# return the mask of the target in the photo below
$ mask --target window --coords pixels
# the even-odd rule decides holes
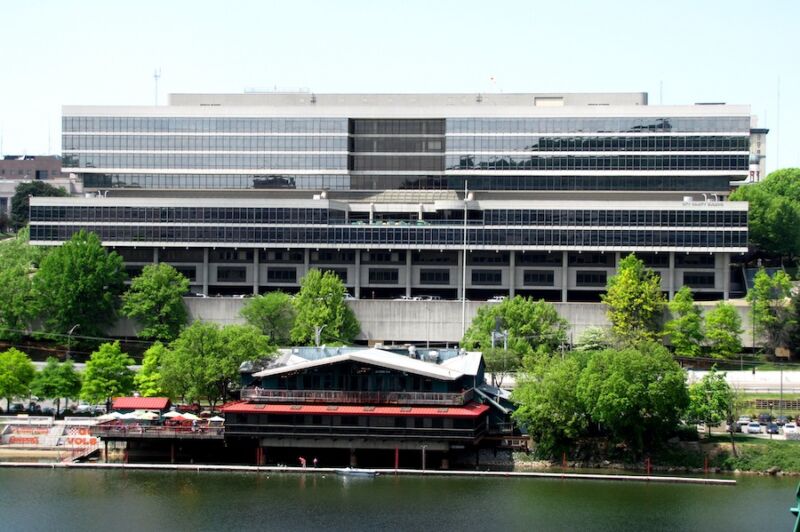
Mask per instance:
[[[526,286],[554,286],[554,271],[550,270],[549,271],[539,270],[525,270],[524,273],[523,284]]]
[[[450,282],[449,276],[450,272],[448,269],[420,269],[420,284],[437,284],[448,285]]]
[[[607,272],[603,271],[578,271],[576,274],[576,286],[583,287],[605,287],[607,279]]]
[[[276,268],[270,267],[267,271],[267,281],[275,283],[292,283],[296,282],[296,268]]]
[[[348,277],[348,272],[346,268],[322,268],[321,271],[324,275],[325,272],[330,272],[334,274],[339,277],[341,281],[346,285]]]
[[[369,282],[376,284],[398,284],[399,277],[399,273],[398,269],[378,268],[369,268]]]
[[[675,259],[676,267],[707,268],[714,268],[715,264],[715,256],[710,254],[676,254]]]
[[[472,270],[472,284],[477,285],[485,285],[494,286],[502,284],[502,270]]]
[[[242,282],[246,281],[246,268],[242,267],[217,267],[217,282]]]
[[[175,266],[175,268],[178,272],[184,276],[191,282],[196,281],[196,266]]]
[[[685,272],[683,275],[683,284],[693,288],[715,288],[715,277],[714,273],[702,272]]]

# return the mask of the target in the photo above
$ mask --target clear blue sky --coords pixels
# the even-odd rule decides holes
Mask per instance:
[[[769,127],[768,168],[800,166],[800,0],[608,1],[438,1],[434,0],[368,1],[130,1],[4,0],[2,4],[3,31],[0,35],[0,129],[3,153],[60,153],[60,106],[64,104],[153,104],[154,95],[153,69],[161,67],[160,102],[164,103],[168,92],[241,92],[246,88],[273,89],[309,88],[315,92],[465,92],[648,91],[651,103],[678,104],[714,101],[751,105],[762,126]],[[778,80],[780,76],[780,123],[778,123]]]

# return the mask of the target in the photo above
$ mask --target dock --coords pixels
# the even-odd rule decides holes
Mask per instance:
[[[446,470],[393,469],[374,469],[382,476],[466,477],[473,478],[532,478],[562,480],[661,483],[731,486],[736,485],[736,480],[699,477],[691,477],[648,475],[576,473],[524,472]],[[206,464],[138,464],[89,462],[85,463],[61,462],[46,463],[34,462],[0,462],[0,468],[74,469],[86,469],[157,470],[166,471],[203,472],[275,473],[300,474],[328,474],[335,475],[339,468],[310,468],[275,466],[222,465]]]

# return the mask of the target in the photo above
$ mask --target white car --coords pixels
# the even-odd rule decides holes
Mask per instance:
[[[789,422],[791,423],[786,423],[783,427],[783,433],[786,434],[798,434],[798,428],[796,423]]]
[[[506,296],[497,295],[487,299],[487,302],[498,303],[505,301],[507,299]]]
[[[746,434],[758,434],[762,433],[762,429],[761,425],[757,422],[753,421],[742,427],[742,432]]]

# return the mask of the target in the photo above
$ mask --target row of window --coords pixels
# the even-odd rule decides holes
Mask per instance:
[[[348,133],[348,120],[344,118],[234,118],[212,117],[85,117],[63,116],[62,121],[62,132],[153,132],[176,133],[201,133],[205,132],[228,133]]]
[[[314,208],[240,207],[133,207],[111,206],[31,206],[30,215],[32,221],[124,222],[281,224],[347,224],[342,210]],[[579,210],[571,209],[497,210],[475,211],[472,222],[488,226],[507,225],[541,226],[692,227],[747,227],[747,211],[737,211],[702,209],[694,210]],[[438,220],[429,215],[424,222],[428,224],[440,224],[456,225],[463,224],[461,220]]]
[[[749,155],[628,155],[606,156],[550,156],[506,155],[489,155],[474,154],[470,155],[446,155],[446,165],[447,170],[639,170],[716,170],[747,171],[749,162]]]
[[[190,243],[212,242],[323,246],[340,244],[361,245],[420,246],[463,246],[463,232],[456,228],[431,227],[425,228],[398,228],[318,227],[314,228],[284,227],[225,227],[191,226],[187,227],[119,226],[38,225],[31,225],[31,240],[65,241],[82,228],[96,232],[104,242],[157,242]],[[724,247],[747,248],[747,231],[613,230],[505,229],[498,230],[487,229],[468,230],[467,245],[472,246],[579,246],[596,248],[609,247],[691,247],[705,248]]]
[[[590,133],[645,132],[749,132],[750,119],[747,115],[738,117],[679,117],[675,118],[647,117],[561,118],[459,118],[447,119],[447,133]]]
[[[578,190],[595,191],[602,190],[625,191],[725,191],[729,189],[730,176],[619,176],[611,175],[577,176],[549,175],[538,176],[522,175],[460,176],[309,175],[297,176],[269,176],[212,174],[208,175],[186,174],[82,174],[86,188],[143,188],[178,189],[182,188],[203,189],[227,188],[246,189],[254,188],[258,189],[371,190],[463,190],[467,178],[471,190]]]
[[[567,137],[515,136],[467,136],[463,137],[451,136],[446,139],[447,152],[516,151],[749,151],[749,137],[745,136],[637,136],[615,137],[589,137],[585,136]]]
[[[85,153],[77,154],[64,154],[62,164],[64,168],[133,168],[152,169],[213,169],[217,170],[234,169],[332,170],[347,170],[347,155],[343,154],[316,155],[232,154],[129,154],[121,153],[111,154]]]
[[[352,141],[350,147],[350,151],[355,152],[380,152],[384,153],[399,152],[411,153],[428,152],[444,152],[444,138],[434,139],[415,137],[355,137]]]
[[[217,151],[348,151],[348,138],[343,136],[201,136],[167,135],[63,135],[62,146],[65,151],[77,150],[160,150]]]
[[[444,135],[445,131],[445,120],[441,119],[353,119],[350,123],[350,132],[355,135]]]
[[[354,155],[349,157],[350,161],[350,169],[354,171],[404,171],[408,172],[443,171],[444,167],[445,158],[441,156],[387,155]]]

